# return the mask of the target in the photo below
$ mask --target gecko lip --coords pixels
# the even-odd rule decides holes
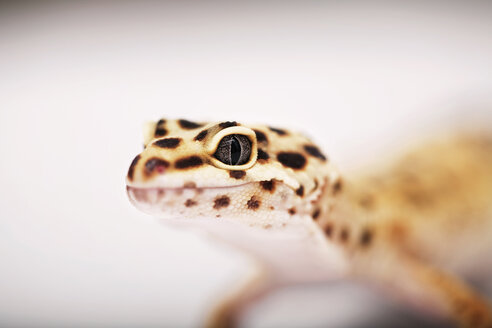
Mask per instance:
[[[154,191],[171,191],[178,192],[186,190],[195,190],[199,191],[204,190],[227,189],[240,187],[251,184],[255,183],[257,182],[248,182],[246,183],[229,186],[219,186],[201,187],[193,186],[187,187],[189,186],[177,187],[137,187],[126,185],[127,191],[130,190]]]
[[[192,195],[202,194],[208,192],[219,193],[226,190],[230,191],[231,190],[253,184],[256,182],[248,182],[242,184],[231,186],[195,187],[197,186],[189,187],[135,187],[127,185],[126,187],[128,196],[133,204],[138,207],[142,204],[151,205],[158,204],[171,192],[171,196],[166,198],[178,200],[177,199],[184,197],[185,194]]]

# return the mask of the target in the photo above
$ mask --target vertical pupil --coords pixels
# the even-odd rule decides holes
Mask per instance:
[[[233,165],[237,164],[240,158],[241,152],[241,147],[239,142],[236,137],[233,137],[231,141],[231,164]]]

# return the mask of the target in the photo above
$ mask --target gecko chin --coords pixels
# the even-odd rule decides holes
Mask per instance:
[[[198,187],[194,186],[177,188],[139,187],[127,186],[127,194],[132,204],[141,211],[162,218],[183,218],[206,217],[214,218],[247,216],[252,217],[266,217],[276,215],[280,212],[287,215],[292,205],[288,209],[286,204],[292,204],[297,198],[294,191],[285,184],[278,182],[275,186],[275,191],[262,188],[263,182],[250,182],[244,184],[227,187]]]

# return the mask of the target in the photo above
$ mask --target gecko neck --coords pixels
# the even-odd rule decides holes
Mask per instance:
[[[166,219],[165,223],[177,227],[190,229],[204,233],[213,240],[227,245],[245,254],[258,265],[264,268],[274,276],[277,284],[287,284],[311,281],[324,281],[329,278],[342,277],[347,270],[347,263],[341,250],[327,242],[319,228],[309,216],[294,216],[288,225],[281,227],[273,227],[267,230],[256,226],[247,226],[231,218],[224,217],[219,219],[215,218],[171,219]]]

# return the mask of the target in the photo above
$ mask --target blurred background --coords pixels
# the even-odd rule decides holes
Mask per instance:
[[[344,171],[352,169],[396,149],[413,138],[463,125],[469,128],[489,127],[492,119],[492,1],[238,1],[232,2],[190,1],[113,1],[6,2],[0,3],[0,326],[15,327],[155,327],[197,327],[212,301],[238,279],[248,264],[237,252],[219,247],[203,236],[163,226],[131,206],[125,192],[125,175],[131,159],[141,151],[143,122],[163,117],[199,120],[235,120],[246,123],[262,123],[301,130],[309,134]],[[396,304],[366,287],[345,282],[280,291],[249,313],[243,327],[404,327],[444,325]],[[492,296],[492,284],[480,288]]]

